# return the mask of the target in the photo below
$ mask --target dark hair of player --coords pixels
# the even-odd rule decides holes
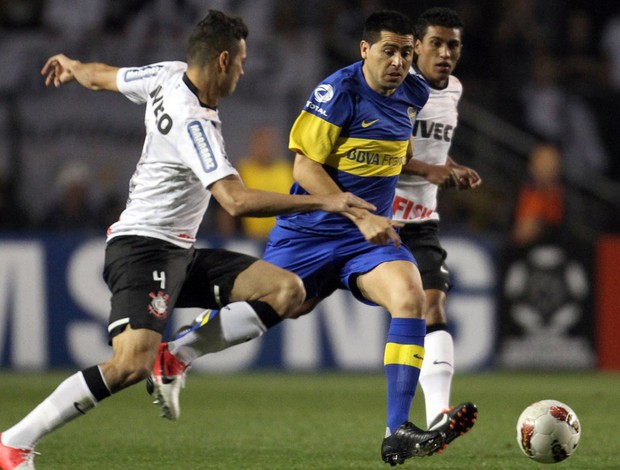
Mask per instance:
[[[391,10],[381,10],[370,15],[365,21],[362,39],[371,45],[380,39],[382,30],[400,35],[413,35],[414,30],[413,25],[409,18],[405,15],[397,11]]]
[[[200,21],[193,30],[189,38],[186,50],[186,55],[188,64],[197,65],[203,65],[208,61],[218,56],[222,52],[227,50],[230,54],[233,59],[239,51],[239,44],[242,39],[246,39],[249,33],[248,28],[240,17],[230,17],[219,11],[215,10],[209,10],[207,16]]]
[[[422,40],[429,26],[438,26],[450,28],[456,28],[460,30],[462,35],[464,25],[456,12],[450,8],[442,7],[434,7],[426,10],[418,16],[414,27],[414,31],[416,39]]]

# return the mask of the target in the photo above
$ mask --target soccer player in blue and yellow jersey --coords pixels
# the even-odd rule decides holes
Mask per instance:
[[[295,153],[293,194],[336,195],[348,191],[372,203],[378,209],[374,212],[360,209],[346,216],[333,215],[321,210],[279,217],[268,242],[263,259],[298,274],[304,282],[306,301],[292,317],[308,313],[323,299],[339,288],[350,290],[356,298],[365,303],[384,307],[392,316],[386,342],[384,360],[387,383],[387,428],[381,451],[383,460],[393,466],[410,457],[430,455],[445,447],[449,428],[459,424],[460,417],[456,414],[430,431],[423,431],[409,421],[409,411],[416,389],[424,354],[425,322],[422,316],[424,293],[415,260],[409,249],[401,245],[397,230],[400,225],[391,221],[392,202],[399,173],[413,152],[410,143],[417,113],[427,101],[430,92],[424,79],[415,74],[409,74],[414,52],[413,26],[408,18],[399,12],[385,10],[372,14],[366,21],[360,48],[362,60],[338,71],[325,79],[313,91],[291,130],[289,146]],[[233,344],[226,338],[238,335],[245,327],[240,324],[225,326],[225,312],[205,316],[203,322],[197,322],[190,332],[169,344],[169,351],[186,364],[200,355],[223,349]],[[178,387],[160,385],[167,381],[159,381],[160,394],[159,401],[163,414],[172,406],[178,408]]]
[[[366,21],[360,48],[362,60],[340,70],[328,77],[315,88],[291,130],[289,146],[295,153],[293,194],[335,194],[348,190],[377,206],[377,212],[358,211],[357,217],[333,217],[322,210],[279,217],[264,254],[265,260],[296,273],[303,279],[307,297],[305,307],[308,311],[337,288],[349,289],[361,302],[384,307],[392,316],[386,343],[384,361],[387,383],[387,428],[382,447],[382,460],[395,465],[412,456],[430,455],[445,446],[445,432],[423,432],[409,421],[410,406],[416,390],[424,353],[425,322],[422,316],[424,293],[414,258],[408,249],[401,245],[391,217],[391,207],[398,176],[410,153],[410,140],[417,113],[427,101],[429,92],[425,80],[414,74],[408,74],[414,54],[413,28],[408,18],[398,12],[382,11],[370,16]]]

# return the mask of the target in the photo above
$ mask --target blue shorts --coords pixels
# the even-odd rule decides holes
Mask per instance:
[[[386,245],[375,245],[365,240],[360,232],[345,232],[337,237],[330,235],[323,236],[284,228],[276,225],[272,231],[263,256],[264,260],[282,268],[295,273],[302,278],[308,298],[326,298],[338,288],[350,290],[357,299],[368,305],[376,306],[376,304],[364,298],[357,288],[355,280],[358,276],[368,272],[384,262],[403,260],[416,263],[414,256],[406,246],[397,247],[392,244]]]

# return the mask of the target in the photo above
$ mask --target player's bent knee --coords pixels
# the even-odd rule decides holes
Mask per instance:
[[[406,295],[398,295],[390,296],[386,301],[386,309],[394,316],[402,316],[407,317],[422,318],[424,313],[424,294],[416,295],[410,292]]]
[[[274,307],[283,318],[294,318],[294,314],[305,299],[306,292],[302,281],[300,277],[292,273],[287,272],[282,278],[278,284],[278,290],[276,294],[276,299]]]

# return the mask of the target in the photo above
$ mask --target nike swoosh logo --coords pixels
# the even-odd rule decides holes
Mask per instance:
[[[448,415],[445,413],[443,413],[440,420],[428,429],[428,431],[433,431],[439,429],[440,429],[446,425],[450,419]]]
[[[379,119],[375,119],[375,120],[368,122],[367,123],[364,119],[361,124],[362,128],[366,128],[371,126],[376,123]]]
[[[423,360],[424,358],[418,354],[414,354],[414,358],[415,358],[419,360]]]
[[[446,361],[442,361],[434,360],[433,363],[434,365],[438,365],[445,364],[451,367],[452,367],[452,364]]]
[[[81,406],[78,402],[74,402],[74,406],[78,412],[84,415],[87,413],[83,410],[82,410]]]

